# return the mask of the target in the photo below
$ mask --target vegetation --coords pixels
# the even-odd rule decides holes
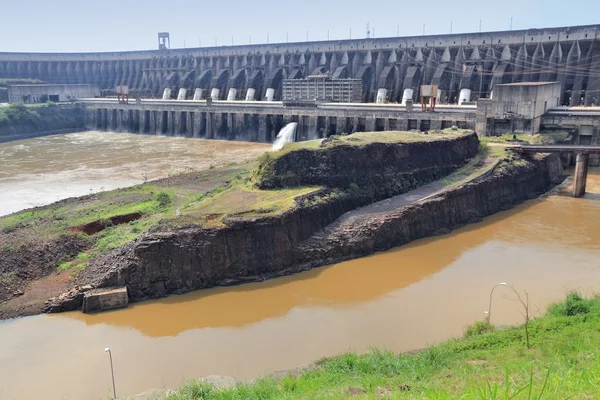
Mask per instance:
[[[566,143],[570,143],[572,139],[570,133],[559,131],[550,131],[546,132],[540,132],[536,134],[505,134],[498,136],[494,136],[486,137],[486,140],[491,143],[511,144],[515,144],[515,142],[525,142],[531,144],[545,144]]]
[[[360,146],[373,143],[406,143],[430,141],[454,138],[470,132],[470,130],[460,130],[445,129],[440,131],[430,131],[426,134],[417,132],[399,131],[369,132],[361,132],[348,135],[334,135],[330,136],[326,139],[320,139],[308,141],[296,142],[287,144],[280,150],[274,153],[268,153],[271,158],[277,158],[292,151],[304,149],[313,150],[319,150],[341,145]]]
[[[5,136],[44,131],[79,128],[83,126],[83,113],[81,109],[75,108],[65,108],[50,104],[31,105],[27,106],[20,103],[14,103],[4,107],[0,107],[0,136]]]
[[[377,350],[361,355],[351,353],[319,361],[314,369],[297,376],[289,376],[282,379],[266,378],[230,389],[218,390],[209,384],[198,381],[186,382],[179,390],[166,396],[168,400],[212,399],[411,399],[588,399],[597,398],[600,391],[600,350],[597,345],[600,339],[600,297],[585,299],[576,293],[570,293],[565,301],[551,306],[545,316],[530,321],[531,348],[527,349],[523,326],[497,330],[480,321],[468,329],[465,337],[449,341],[414,354],[397,354]]]

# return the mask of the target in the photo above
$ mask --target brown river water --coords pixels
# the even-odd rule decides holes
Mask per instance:
[[[446,235],[422,240],[384,253],[265,282],[227,288],[216,288],[133,305],[127,309],[95,315],[85,315],[78,312],[30,317],[0,323],[0,399],[106,399],[111,393],[110,363],[104,348],[111,347],[114,360],[117,395],[140,393],[150,388],[175,387],[185,379],[209,375],[225,375],[248,379],[309,363],[317,359],[350,350],[363,352],[375,347],[399,351],[418,349],[462,334],[466,325],[484,317],[490,289],[494,284],[505,281],[529,293],[533,304],[543,311],[550,302],[560,300],[572,288],[588,295],[600,291],[600,173],[594,170],[588,180],[588,195],[578,200],[555,192]],[[499,286],[494,295],[492,322],[496,324],[513,324],[521,321],[520,310],[507,289]],[[26,185],[27,171],[22,169],[18,186]],[[189,157],[188,148],[184,145],[182,158]],[[68,152],[77,152],[77,146],[72,144]],[[175,150],[170,156],[177,163]],[[55,176],[50,182],[60,182]]]

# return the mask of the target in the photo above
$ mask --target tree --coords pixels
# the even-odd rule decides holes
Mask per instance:
[[[526,345],[529,350],[530,346],[529,325],[533,315],[538,311],[537,310],[533,310],[530,304],[530,300],[528,292],[524,290],[524,297],[512,286],[509,287],[513,292],[517,298],[510,298],[510,300],[516,301],[520,303],[522,308],[521,313],[525,321],[524,327],[525,329]]]

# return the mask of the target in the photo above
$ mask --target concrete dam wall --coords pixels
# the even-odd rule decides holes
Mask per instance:
[[[253,88],[257,100],[262,100],[269,88],[274,89],[274,100],[281,99],[282,79],[299,79],[315,73],[329,72],[335,78],[355,78],[363,80],[363,102],[373,102],[378,89],[387,89],[387,100],[400,102],[407,90],[414,90],[414,100],[418,100],[418,87],[422,84],[434,84],[440,86],[440,103],[457,103],[461,97],[467,101],[489,96],[495,84],[528,81],[561,81],[561,105],[599,104],[600,100],[600,45],[598,41],[600,25],[583,26],[496,32],[293,43],[105,53],[0,53],[0,78],[35,78],[51,83],[92,83],[103,89],[114,89],[118,85],[125,85],[147,96],[159,96],[165,88],[172,88],[172,96],[177,96],[179,88],[185,88],[190,96],[197,89],[202,89],[205,97],[216,87],[224,100],[232,88],[236,90],[237,99],[244,99],[249,90]]]

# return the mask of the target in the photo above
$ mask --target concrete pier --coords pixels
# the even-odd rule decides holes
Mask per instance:
[[[586,190],[586,185],[588,169],[589,154],[582,153],[578,153],[576,159],[576,165],[574,178],[573,189],[573,197],[577,198],[581,197],[585,194]]]
[[[108,288],[91,290],[85,293],[83,303],[82,311],[85,313],[91,313],[121,308],[126,308],[128,305],[128,294],[126,286],[121,288]]]

